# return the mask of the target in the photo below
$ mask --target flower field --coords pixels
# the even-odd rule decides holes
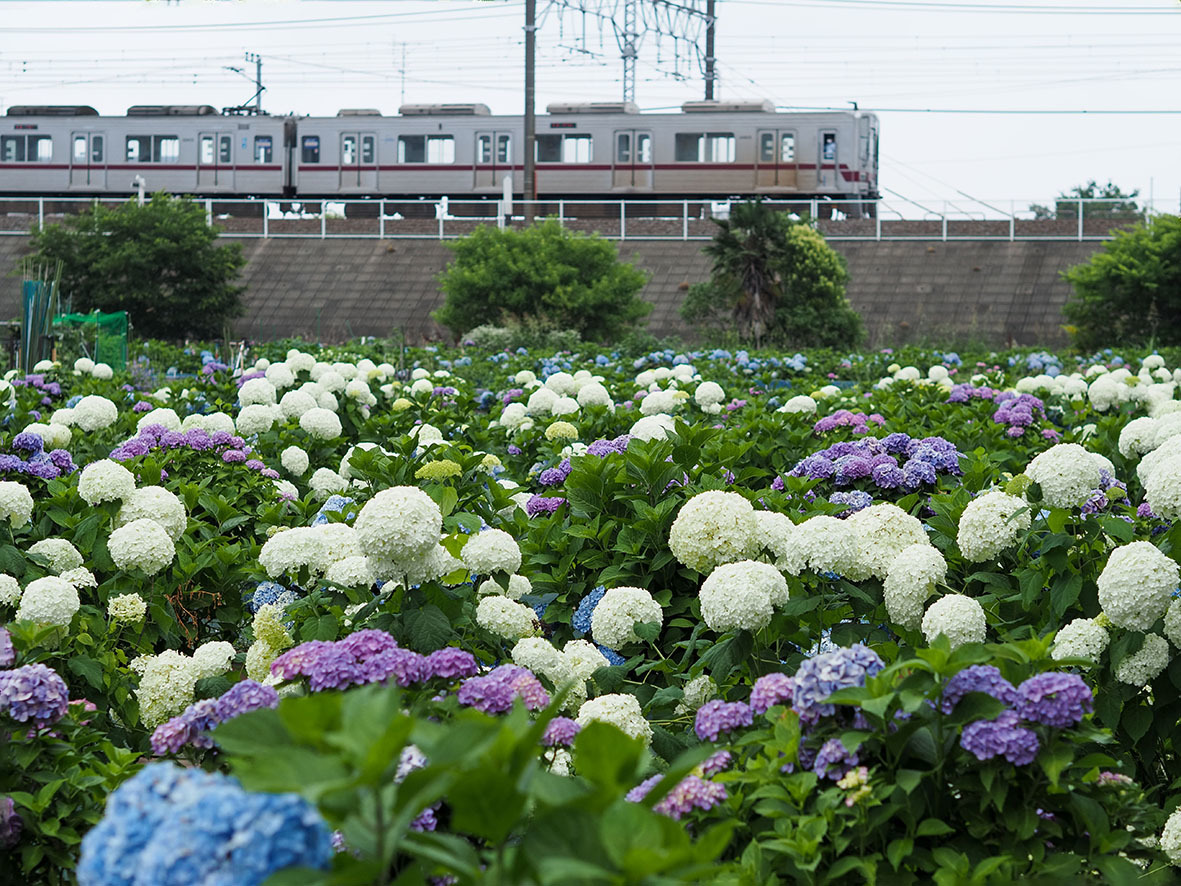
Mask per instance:
[[[673,352],[390,351],[375,341],[333,349],[263,345],[237,373],[206,352],[182,372],[118,374],[85,358],[0,383],[0,883],[166,886],[173,884],[447,884],[1170,883],[1181,860],[1181,581],[1181,368],[1161,354],[1046,354]]]

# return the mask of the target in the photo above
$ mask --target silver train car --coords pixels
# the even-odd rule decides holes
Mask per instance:
[[[13,106],[0,121],[0,195],[130,194],[141,177],[147,190],[199,195],[322,199],[336,197],[425,198],[499,196],[510,176],[514,193],[523,193],[523,117],[492,115],[484,104],[404,105],[395,117],[372,110],[343,110],[335,117],[283,117],[222,115],[210,106],[134,106],[122,117],[101,116],[88,106]],[[868,112],[778,113],[770,102],[685,102],[680,113],[640,114],[634,103],[552,103],[536,123],[536,194],[547,199],[717,199],[756,195],[872,202],[878,195],[878,118]]]

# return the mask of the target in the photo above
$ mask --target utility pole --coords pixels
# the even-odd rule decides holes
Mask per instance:
[[[623,9],[623,27],[620,39],[621,56],[623,67],[623,88],[622,101],[627,102],[635,100],[635,73],[638,41],[636,15],[636,0],[624,0]]]
[[[707,0],[706,13],[706,38],[705,61],[705,100],[711,100],[715,99],[715,31],[716,21],[715,8],[716,0]]]
[[[523,195],[526,204],[525,209],[526,220],[532,218],[532,207],[529,202],[536,199],[535,182],[535,149],[536,133],[535,102],[535,43],[536,21],[536,0],[525,0],[525,71],[524,154]]]
[[[246,52],[245,59],[248,62],[254,61],[256,68],[255,84],[256,88],[255,103],[255,115],[262,115],[262,93],[264,88],[262,83],[261,74],[262,60],[261,56],[255,53]]]

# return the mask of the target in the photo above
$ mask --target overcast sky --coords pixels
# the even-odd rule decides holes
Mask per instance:
[[[718,0],[717,51],[721,98],[770,98],[783,108],[860,106],[881,115],[882,188],[915,201],[953,199],[965,210],[974,206],[963,194],[1004,206],[1050,201],[1056,193],[1093,178],[1152,195],[1163,212],[1181,210],[1181,2],[1167,0]],[[0,1],[0,110],[15,104],[91,104],[104,114],[122,114],[130,104],[239,104],[253,93],[250,66],[243,57],[249,51],[263,56],[264,108],[273,113],[334,114],[340,108],[375,107],[390,115],[404,102],[485,102],[496,114],[522,112],[523,0],[185,0]],[[555,101],[619,100],[622,69],[614,33],[596,19],[537,0],[543,18],[538,37],[537,109]],[[650,32],[642,43],[636,94],[641,109],[666,109],[704,94],[699,63],[684,46]],[[626,0],[566,0],[566,6],[622,7]],[[1048,113],[1120,110],[1136,114]]]

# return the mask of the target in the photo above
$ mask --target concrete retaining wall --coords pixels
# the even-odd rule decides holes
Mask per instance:
[[[874,346],[919,343],[1059,346],[1067,343],[1060,309],[1071,293],[1059,272],[1086,260],[1103,246],[1100,242],[893,241],[873,242],[835,242],[831,244],[847,258],[850,274],[849,299],[864,318]],[[452,255],[442,243],[433,240],[273,239],[242,241],[248,262],[245,272],[247,314],[237,323],[238,334],[257,340],[296,335],[327,342],[363,335],[384,336],[401,327],[411,341],[446,337],[428,315],[441,303],[436,278]],[[688,335],[677,311],[688,284],[707,279],[710,262],[701,252],[702,242],[636,241],[622,242],[620,252],[652,275],[643,297],[655,304],[647,325],[655,335]],[[18,279],[8,275],[27,248],[27,237],[0,237],[0,320],[19,315]]]

